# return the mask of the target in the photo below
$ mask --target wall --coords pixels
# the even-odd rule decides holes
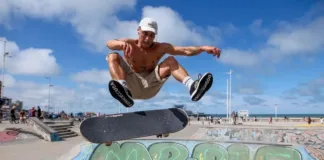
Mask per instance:
[[[243,142],[272,143],[280,143],[301,145],[305,146],[306,150],[314,157],[320,157],[324,160],[324,130],[308,129],[273,129],[267,128],[269,129],[263,128],[213,128],[211,129],[201,128],[194,136],[195,139],[200,139],[222,141],[234,141]]]
[[[90,143],[82,144],[79,148],[79,152],[73,156],[69,155],[74,160],[98,160],[102,159],[117,160],[188,160],[192,159],[199,160],[272,160],[311,160],[315,159],[301,146],[286,146],[270,145],[254,144],[226,143],[210,142],[198,141],[176,140],[131,140],[133,141],[118,142],[114,143],[110,146],[106,146],[102,144],[98,145]]]
[[[249,141],[254,141],[271,142],[275,143],[279,142],[286,143],[290,143],[306,145],[311,145],[315,147],[324,149],[324,146],[321,146],[321,144],[324,144],[324,130],[313,130],[315,129],[310,130],[304,129],[305,130],[297,129],[282,129],[250,128],[216,128],[212,129],[205,129],[206,134],[204,139],[215,140],[226,140]]]

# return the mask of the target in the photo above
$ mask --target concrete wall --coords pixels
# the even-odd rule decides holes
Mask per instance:
[[[114,143],[111,146],[99,145],[87,142],[79,145],[60,159],[87,160],[97,160],[101,159],[120,160],[134,160],[138,159],[143,160],[166,160],[170,159],[177,160],[187,160],[191,159],[200,160],[274,160],[314,160],[315,158],[302,146],[293,146],[261,144],[241,143],[224,143],[212,141],[170,140],[133,140],[129,141]]]
[[[305,124],[307,123],[304,119],[304,117],[296,117],[290,118],[287,120],[283,119],[285,118],[279,117],[278,118],[272,117],[273,118],[273,122],[304,122]],[[267,122],[269,121],[269,117],[257,117],[257,122]],[[320,122],[320,118],[316,117],[316,118],[311,117],[312,123],[318,123]],[[248,121],[245,122],[254,122],[254,117],[249,117]],[[190,117],[190,120],[193,121],[197,121],[197,117]],[[206,118],[202,117],[200,117],[200,121],[206,121]],[[223,122],[226,122],[228,118],[224,117],[222,119]],[[242,122],[240,117],[238,117],[237,120],[238,122]],[[216,118],[218,117],[214,118],[214,119],[218,119]],[[305,118],[307,118],[306,116]],[[323,117],[324,119],[324,116]]]

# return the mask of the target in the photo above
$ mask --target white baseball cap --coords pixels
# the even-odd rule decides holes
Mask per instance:
[[[158,31],[158,26],[156,21],[154,19],[146,17],[147,18],[144,18],[140,21],[139,26],[140,27],[142,31],[150,31],[155,33],[156,35]]]

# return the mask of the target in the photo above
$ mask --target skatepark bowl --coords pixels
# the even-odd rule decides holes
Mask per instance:
[[[190,140],[180,139],[136,139],[116,142],[109,146],[102,144],[96,144],[88,142],[84,142],[71,149],[71,150],[59,159],[86,160],[324,160],[324,130],[290,130],[240,128],[201,128]]]

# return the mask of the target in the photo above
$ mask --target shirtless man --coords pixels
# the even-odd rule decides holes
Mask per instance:
[[[183,56],[195,56],[203,52],[206,52],[219,58],[221,52],[218,48],[211,46],[190,46],[186,47],[178,46],[174,46],[168,43],[164,43],[154,42],[155,37],[158,33],[158,24],[153,18],[143,18],[141,21],[137,30],[138,34],[138,39],[127,39],[109,40],[106,44],[109,49],[123,51],[123,56],[121,56],[115,52],[108,53],[106,57],[112,79],[108,84],[111,95],[126,107],[131,107],[134,103],[133,99],[150,99],[156,95],[167,80],[171,75],[178,81],[188,88],[192,101],[199,101],[202,97],[210,88],[213,82],[213,78],[212,74],[208,72],[199,76],[197,80],[193,80],[182,66],[177,61],[174,56],[178,55]],[[163,62],[159,63],[160,59],[167,53],[170,55]]]

